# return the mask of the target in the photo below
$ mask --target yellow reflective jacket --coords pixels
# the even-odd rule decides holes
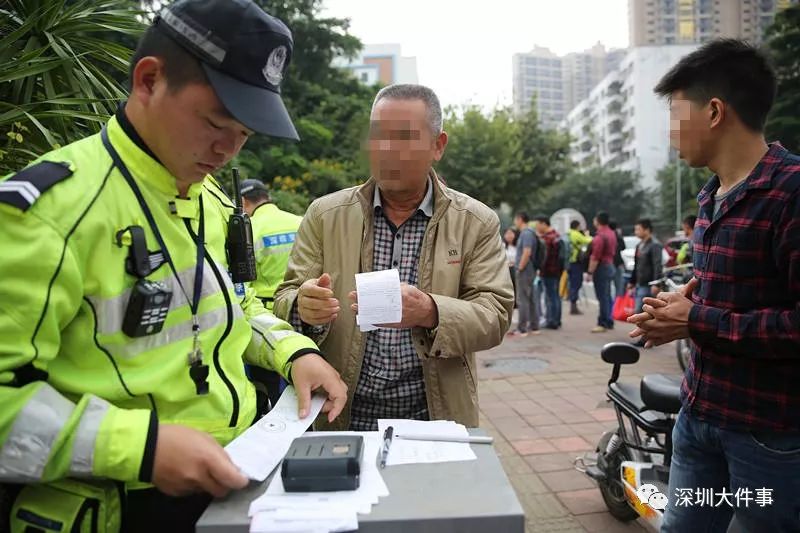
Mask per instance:
[[[158,333],[132,339],[122,332],[122,323],[135,277],[125,271],[129,242],[117,240],[118,232],[134,224],[143,227],[150,252],[160,249],[136,198],[96,134],[45,155],[39,161],[62,162],[37,164],[0,181],[0,347],[0,482],[30,483],[70,477],[98,477],[136,483],[150,480],[156,423],[177,423],[210,433],[223,446],[243,431],[255,420],[255,389],[245,376],[244,361],[289,375],[292,355],[318,349],[314,343],[265,310],[250,289],[235,288],[227,272],[225,241],[232,204],[211,177],[191,186],[186,199],[179,199],[174,177],[126,134],[115,117],[107,125],[109,138],[139,186],[190,298],[193,292],[197,248],[188,228],[197,233],[199,197],[204,204],[205,262],[198,313],[204,363],[209,366],[210,393],[199,396],[189,375],[187,356],[193,344],[190,306],[168,264],[161,265],[146,278],[163,281],[173,292],[164,328]]]
[[[275,291],[283,280],[296,234],[303,217],[281,210],[275,204],[267,203],[259,206],[254,210],[251,219],[258,274],[258,278],[252,284],[257,297],[265,300],[265,305],[271,311]]]

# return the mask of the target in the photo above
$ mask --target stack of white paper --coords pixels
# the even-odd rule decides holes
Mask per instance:
[[[402,319],[402,297],[399,273],[397,269],[386,270],[355,274],[358,303],[358,313],[356,319],[361,331],[364,332],[376,329],[376,324],[393,324],[400,323]]]
[[[398,438],[392,438],[386,465],[394,465],[420,463],[429,463],[474,460],[478,459],[469,444],[465,443],[415,440],[406,440]],[[451,421],[422,421],[398,419],[378,419],[378,425],[381,436],[388,426],[393,426],[393,435],[420,435],[450,437],[467,437],[469,434],[465,426]]]
[[[378,432],[336,432],[341,435],[362,435],[364,439],[364,446],[361,464],[360,484],[358,489],[350,491],[302,493],[287,493],[284,489],[280,472],[276,472],[266,492],[260,497],[252,502],[249,511],[252,533],[276,533],[283,532],[324,533],[354,530],[358,528],[358,514],[370,514],[373,505],[377,504],[380,497],[388,496],[389,492],[376,465],[376,460],[381,444]],[[309,434],[309,436],[323,436],[320,434]]]
[[[293,440],[305,432],[320,412],[325,401],[324,396],[313,396],[309,414],[302,421],[298,416],[298,400],[294,388],[289,386],[284,391],[276,404],[271,411],[224,448],[232,461],[248,478],[263,482],[286,454]]]

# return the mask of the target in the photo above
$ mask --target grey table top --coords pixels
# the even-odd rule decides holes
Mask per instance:
[[[474,461],[390,466],[381,471],[391,496],[381,499],[369,515],[359,515],[359,533],[474,533],[485,532],[522,533],[524,529],[524,513],[492,446],[488,445],[471,445],[478,459]],[[248,508],[251,502],[263,493],[270,479],[263,483],[255,483],[243,490],[232,494],[226,499],[213,502],[195,526],[198,533],[249,532]],[[485,435],[481,429],[471,429],[470,434]]]

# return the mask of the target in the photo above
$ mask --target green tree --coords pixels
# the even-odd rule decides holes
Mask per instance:
[[[450,185],[494,207],[498,207],[503,203],[508,204],[512,209],[529,208],[541,195],[543,191],[565,177],[572,167],[569,157],[569,141],[567,136],[555,131],[541,129],[534,105],[531,112],[521,117],[514,117],[509,109],[501,108],[485,113],[473,105],[459,110],[450,108],[446,114],[445,128],[449,135],[449,144],[442,161],[437,167]]]
[[[116,105],[126,94],[116,75],[127,71],[131,50],[124,45],[102,38],[102,34],[138,35],[144,28],[136,16],[140,13],[128,3],[111,0],[9,0],[0,6],[0,176],[17,170],[42,153],[97,131],[114,111]]]
[[[581,172],[574,171],[544,191],[531,206],[536,211],[550,214],[559,209],[571,207],[579,211],[589,222],[599,211],[605,211],[622,226],[632,226],[638,218],[648,211],[647,193],[640,186],[638,176],[628,172],[611,170],[600,167],[594,167]]]
[[[800,152],[800,116],[797,111],[800,107],[800,5],[794,5],[777,14],[773,24],[767,32],[767,42],[773,58],[778,81],[777,99],[768,119],[766,131],[769,140],[777,140],[794,153]]]
[[[478,106],[469,106],[459,110],[451,108],[446,111],[445,128],[449,136],[448,145],[442,160],[437,166],[438,171],[450,186],[484,202],[489,205],[496,206],[507,199],[506,188],[509,178],[514,151],[513,140],[516,128],[507,109],[500,109],[486,115]]]
[[[567,134],[555,130],[543,129],[540,124],[534,99],[530,111],[517,120],[513,140],[513,151],[511,169],[506,187],[506,202],[514,208],[528,208],[535,204],[545,190],[563,180],[571,173],[574,166],[569,157],[570,140]]]
[[[659,206],[657,219],[659,228],[676,229],[677,217],[677,198],[676,194],[677,172],[677,162],[673,162],[659,171],[656,178],[658,183],[659,199]],[[681,211],[680,215],[681,221],[686,215],[697,214],[698,210],[697,196],[702,188],[708,181],[712,174],[707,168],[692,168],[681,161]]]

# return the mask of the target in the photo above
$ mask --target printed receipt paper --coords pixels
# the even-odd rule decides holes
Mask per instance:
[[[393,324],[400,323],[402,319],[402,295],[398,269],[391,269],[364,273],[360,273],[355,276],[358,304],[357,322],[362,332],[377,329],[376,324]]]
[[[225,449],[232,461],[248,478],[263,482],[284,457],[294,439],[304,434],[320,412],[326,397],[319,395],[312,396],[310,411],[307,417],[300,420],[298,416],[299,402],[293,386],[287,386],[279,400],[270,412],[225,447]]]

